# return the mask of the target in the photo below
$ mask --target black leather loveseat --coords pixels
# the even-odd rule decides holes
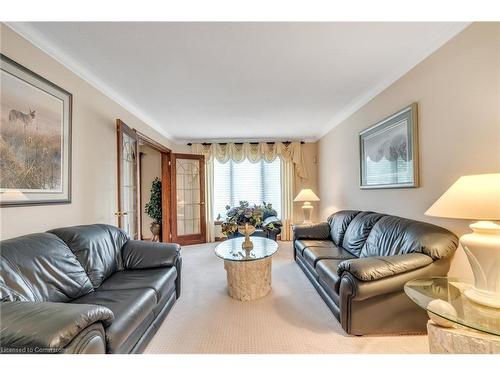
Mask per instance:
[[[294,226],[294,256],[297,262],[347,333],[356,335],[398,333],[410,333],[425,332],[427,317],[425,311],[412,302],[403,291],[404,283],[415,278],[430,276],[445,276],[449,270],[451,258],[458,245],[458,238],[446,229],[427,223],[371,212],[349,211],[339,211],[328,218],[327,222],[311,225],[302,225]]]
[[[181,265],[180,249],[178,245],[129,240],[124,232],[110,225],[96,224],[55,229],[45,233],[32,234],[0,242],[0,353],[135,353],[143,350],[180,295]]]

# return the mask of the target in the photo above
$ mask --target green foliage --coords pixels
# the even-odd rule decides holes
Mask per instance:
[[[260,206],[263,214],[263,218],[265,219],[270,216],[277,216],[277,211],[272,208],[272,204],[270,203],[262,202],[264,203]]]
[[[161,186],[161,182],[157,176],[153,182],[152,181],[152,186],[150,192],[150,198],[149,202],[145,206],[145,213],[152,219],[154,223],[161,224],[162,220],[162,215],[161,190],[162,192]]]

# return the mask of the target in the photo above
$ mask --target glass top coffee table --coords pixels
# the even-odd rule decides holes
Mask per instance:
[[[222,242],[216,246],[215,252],[218,257],[224,260],[224,265],[227,275],[228,294],[233,298],[243,301],[249,301],[264,297],[271,291],[272,256],[278,251],[278,242],[262,237],[250,237],[254,247],[250,250],[246,250],[241,247],[245,237],[238,237]]]
[[[419,306],[428,311],[431,315],[434,314],[450,322],[476,330],[495,335],[500,336],[500,309],[493,308],[477,304],[466,297],[463,292],[472,286],[473,282],[456,278],[436,277],[412,280],[406,283],[404,289],[406,294]]]

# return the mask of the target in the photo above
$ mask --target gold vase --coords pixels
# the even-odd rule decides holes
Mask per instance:
[[[242,244],[242,248],[246,250],[250,250],[253,249],[253,244],[251,240],[250,241],[250,236],[255,232],[256,228],[253,226],[246,223],[245,226],[239,226],[238,229],[239,233],[245,236],[245,240]]]

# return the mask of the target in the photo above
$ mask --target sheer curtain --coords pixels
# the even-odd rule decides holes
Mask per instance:
[[[210,159],[206,158],[205,163],[205,203],[206,233],[206,242],[215,242],[215,218],[213,214],[214,192],[214,158]]]
[[[281,201],[282,215],[281,213],[282,226],[281,239],[285,241],[290,241],[292,238],[291,229],[290,231],[293,214],[293,203],[294,195],[293,197],[294,187],[294,164],[289,160],[281,160]]]
[[[270,162],[278,158],[281,160],[281,174],[280,178],[281,192],[281,218],[283,222],[283,227],[282,240],[291,240],[291,235],[289,232],[290,223],[293,216],[293,200],[294,176],[296,175],[301,178],[306,179],[307,175],[300,142],[272,143],[264,143],[256,143],[192,144],[191,148],[193,153],[205,156],[205,173],[206,195],[205,199],[207,237],[207,241],[211,242],[215,241],[214,214],[213,203],[214,205],[214,160],[224,163],[230,160],[240,162],[246,159],[254,163],[263,160]]]

